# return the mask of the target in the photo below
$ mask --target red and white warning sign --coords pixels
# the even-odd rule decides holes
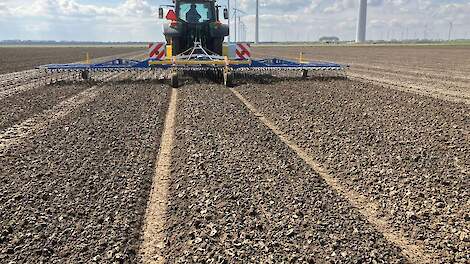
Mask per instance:
[[[151,59],[162,60],[165,58],[166,52],[166,43],[162,42],[158,42],[156,43],[149,43],[149,58]]]
[[[249,43],[237,43],[236,45],[235,56],[236,54],[236,59],[247,60],[251,59],[251,47]]]

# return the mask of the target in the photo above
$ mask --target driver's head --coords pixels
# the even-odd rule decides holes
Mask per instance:
[[[196,9],[196,4],[192,3],[194,4],[191,4],[191,9]]]

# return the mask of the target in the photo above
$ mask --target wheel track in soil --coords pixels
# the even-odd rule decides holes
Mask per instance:
[[[244,115],[243,115],[235,117],[235,119],[242,116],[250,116],[251,121],[254,123],[258,123],[260,126],[261,127],[266,127],[266,125],[257,118],[256,117],[258,116],[253,116],[253,114],[249,109],[245,109],[243,102],[239,102],[239,98],[232,94],[228,88],[226,91],[227,96],[228,95],[232,95],[230,96],[235,100],[231,103],[232,102],[227,102],[228,105],[239,105],[237,106],[240,110],[240,112],[244,112],[246,114]],[[342,196],[342,193],[338,193],[335,190],[334,188],[326,188],[329,189],[334,193],[336,193],[338,194],[334,194],[339,197],[342,197],[341,200],[344,200],[347,205],[348,203],[347,207],[353,209],[351,208],[355,208],[351,211],[355,211],[357,209],[361,210],[361,208],[358,208],[354,206],[355,205],[348,202],[348,200],[349,199],[343,199],[348,197],[346,197]],[[170,221],[169,223],[170,226],[176,226],[180,224],[177,222],[171,222],[173,216],[168,216],[167,221]],[[208,132],[203,129],[205,128],[201,128],[205,131],[201,131],[197,129],[202,129],[199,127],[196,128],[192,127],[193,128],[188,131],[190,131],[193,129],[196,131],[200,131],[195,133],[199,135],[202,133],[203,134]],[[175,188],[178,189],[181,183],[183,190],[187,190],[182,192],[182,193],[189,192],[193,192],[188,189],[184,188],[184,183],[178,182],[178,187]],[[304,161],[301,157],[294,154],[294,156],[292,156],[292,158],[300,161]],[[168,234],[167,232],[167,237],[169,235],[171,238],[172,239],[178,240],[178,238],[174,238],[173,236],[177,234],[172,235],[171,230],[168,230],[166,231],[171,233]],[[281,140],[280,139],[282,138],[279,138],[279,140],[273,140],[280,142],[280,145],[285,145],[285,142]],[[174,165],[177,167],[172,168],[177,171],[181,170],[185,170],[173,164]],[[208,217],[210,216],[210,220],[211,222],[213,221],[217,222],[218,221],[212,218],[213,215],[209,214]],[[184,227],[180,227],[186,230],[186,227],[190,225],[190,223],[186,223],[182,225],[186,226]],[[179,245],[175,247],[179,250],[181,250],[178,252],[182,252],[183,248],[180,248],[180,244],[177,244]],[[167,256],[167,261],[168,259],[168,258],[173,259],[172,257],[173,257],[177,258],[178,256],[182,257],[179,255],[172,256],[170,257]],[[253,140],[254,145],[257,145],[257,140],[255,139],[251,139],[249,140]],[[195,210],[197,211],[199,207],[197,207],[193,208],[191,206],[188,208],[192,208],[191,210]],[[184,201],[178,200],[178,203],[184,203],[187,201]],[[372,228],[376,233],[382,235],[382,233],[378,232],[373,228]],[[396,245],[391,244],[389,240],[383,239],[392,245],[394,246]],[[180,214],[183,214],[185,217],[186,215],[186,214],[183,209],[183,212]],[[171,209],[171,210],[175,210],[176,209],[173,204],[173,206]],[[174,149],[180,149],[181,146],[177,147]],[[183,102],[181,102],[181,106],[183,109]],[[218,113],[216,113],[215,112],[214,117],[218,115]],[[208,178],[204,177],[205,180],[201,180],[204,181],[210,178]],[[212,160],[208,160],[209,163],[213,162]],[[306,164],[309,169],[313,169],[307,165],[309,164]],[[177,242],[173,241],[170,243],[173,244]],[[367,219],[362,220],[367,223]],[[205,122],[203,120],[199,120],[203,123]],[[212,130],[208,133],[214,133]],[[262,208],[258,208],[262,211],[264,209]],[[218,250],[218,246],[216,246],[216,251]],[[201,199],[201,204],[205,204],[202,201]],[[267,130],[268,132],[270,128],[266,128]],[[187,180],[187,179],[183,180],[181,181],[183,182]],[[191,241],[187,240],[190,241],[187,243],[191,244]],[[201,249],[202,252],[206,251],[202,249]],[[169,244],[169,249],[171,249],[171,247]],[[158,244],[159,243],[154,243],[154,245]],[[195,252],[196,255],[197,255],[196,253],[201,253],[199,252]],[[177,184],[173,182],[172,182],[172,184]],[[178,195],[178,197],[183,197],[179,195]],[[399,247],[397,247],[397,250],[399,250]],[[160,243],[163,242],[165,241],[160,241]],[[172,173],[173,177],[174,177],[173,172]],[[188,251],[189,253],[187,254],[190,254],[190,251]],[[328,259],[330,258],[326,258],[324,260]],[[184,129],[182,128],[177,128],[180,129]],[[277,135],[275,132],[274,135]],[[266,212],[265,215],[268,215]],[[209,118],[213,118],[212,116]],[[245,144],[247,143],[249,142],[245,142]],[[186,146],[182,148],[186,148]],[[286,146],[287,148],[290,146]],[[202,105],[197,105],[199,106],[201,106]],[[249,132],[244,131],[247,133]],[[171,190],[175,191],[174,189]],[[201,207],[205,208],[204,206]],[[171,229],[170,227],[167,228]],[[235,103],[235,104],[232,103],[236,102]],[[177,136],[178,138],[180,137],[178,136]],[[178,175],[178,173],[175,174]],[[191,183],[194,184],[194,183],[195,182]],[[196,190],[198,190],[197,187]],[[186,206],[188,206],[187,203]],[[196,215],[198,215],[197,212]],[[373,227],[373,225],[370,226]],[[225,88],[220,88],[223,89]],[[184,98],[184,93],[183,96]],[[198,103],[201,104],[203,103]],[[189,150],[184,150],[187,151]],[[209,164],[208,166],[210,167]],[[331,206],[334,207],[336,206]],[[351,218],[354,219],[356,218]],[[166,252],[169,253],[171,252]],[[194,99],[193,97],[192,99]],[[197,104],[197,102],[195,103]],[[189,119],[191,119],[190,117]],[[271,134],[270,132],[269,134]],[[262,143],[261,145],[263,145]],[[193,155],[195,155],[194,153]],[[313,171],[315,171],[314,169]],[[320,177],[319,179],[321,179]],[[206,190],[205,188],[204,190]],[[174,195],[176,195],[175,193]],[[174,200],[173,202],[175,202]],[[184,209],[186,208],[182,208]],[[203,214],[205,214],[204,212]],[[261,215],[263,215],[262,213]],[[362,217],[360,218],[362,219]],[[346,222],[348,222],[347,220]],[[190,245],[189,247],[191,247]],[[186,248],[185,246],[184,248]],[[165,249],[167,249],[166,247]],[[158,250],[160,250],[159,248]],[[263,255],[262,253],[261,255]],[[238,102],[240,103],[237,103]],[[176,169],[177,168],[179,169]],[[193,202],[194,204],[194,201]],[[184,232],[183,233],[184,235]],[[185,236],[186,238],[186,235]],[[331,236],[330,237],[331,239]],[[207,251],[207,248],[206,249]]]
[[[156,151],[151,151],[161,136],[159,114],[167,109],[167,98],[151,96],[159,93],[153,83],[144,83],[143,93],[149,97],[135,96],[141,94],[139,84],[114,83],[96,88],[90,94],[100,94],[93,99],[73,108],[71,114],[60,120],[47,121],[47,129],[29,134],[32,142],[21,142],[21,146],[6,150],[0,146],[0,155],[7,158],[1,161],[10,166],[2,170],[3,180],[14,187],[12,192],[0,192],[10,195],[17,193],[30,197],[35,197],[34,202],[45,199],[45,206],[51,206],[53,214],[58,213],[49,219],[46,230],[33,230],[32,234],[45,235],[43,244],[38,244],[36,239],[27,236],[22,246],[8,251],[6,246],[0,250],[0,259],[9,262],[17,260],[38,263],[44,261],[48,263],[83,261],[87,263],[98,254],[98,262],[115,262],[119,260],[132,263],[138,243],[138,237],[140,226],[129,229],[127,225],[138,225],[145,212],[145,204],[151,184],[153,163]],[[29,181],[21,176],[28,173],[28,169],[15,168],[13,160],[23,161],[22,155],[26,156],[24,160],[34,160],[38,157],[44,164],[38,170],[54,171],[42,179],[32,179],[36,187],[29,196],[28,187],[15,186],[14,182]],[[63,202],[78,206],[67,207],[78,222],[57,220],[57,215],[68,214],[65,210],[56,210],[64,207],[61,201],[54,203],[51,199],[42,198],[42,186],[54,193],[45,192],[45,195],[59,196],[64,198]],[[32,229],[32,225],[24,226],[15,221],[12,225],[7,238],[1,242],[13,248],[15,238]],[[29,216],[44,213],[44,208],[34,212],[29,211],[31,201],[25,206],[0,208],[9,210],[8,213]],[[149,109],[143,101],[153,104],[161,104],[161,112],[156,108]],[[74,157],[64,156],[62,150],[50,151],[59,145]],[[88,223],[93,223],[93,235],[83,228]],[[91,117],[75,122],[80,113],[85,113]],[[55,161],[56,168],[49,168],[47,164],[51,159]],[[37,247],[49,250],[47,254],[38,253]],[[79,238],[76,240],[70,239],[71,244],[61,243],[69,237]],[[56,244],[48,241],[57,239],[56,235],[61,236],[60,242]],[[114,162],[110,155],[122,158],[121,162]],[[136,205],[127,202],[118,206],[122,199],[130,200]],[[129,139],[116,145],[109,144],[126,138]],[[95,138],[90,138],[89,131],[96,131]],[[95,215],[108,206],[113,209]],[[54,186],[54,182],[62,180],[67,177],[59,186]],[[94,232],[107,234],[111,236],[95,236]],[[136,107],[124,106],[128,100]],[[150,131],[157,131],[157,136],[145,143],[155,133]],[[99,156],[94,151],[105,148]],[[101,225],[108,225],[109,229],[101,229]],[[91,217],[82,217],[86,213],[91,213]],[[9,202],[11,196],[4,196],[2,200],[6,198]],[[97,194],[90,198],[90,191]],[[107,212],[111,219],[103,217]],[[100,203],[107,199],[105,206]],[[100,132],[110,130],[110,134]],[[64,141],[69,146],[63,148]],[[94,182],[90,174],[97,178]],[[71,128],[69,139],[68,125]],[[109,165],[102,168],[104,162]],[[117,126],[121,121],[124,126]],[[31,166],[28,161],[24,166]],[[77,166],[70,165],[77,161]],[[11,175],[3,172],[9,170]],[[21,203],[16,200],[13,205]],[[89,206],[93,203],[99,207]],[[115,86],[118,92],[112,91]],[[74,199],[65,199],[70,197],[77,197]],[[135,95],[129,98],[129,93]],[[91,157],[95,162],[89,162]],[[146,73],[140,75],[145,78]],[[161,95],[167,97],[163,91]],[[79,190],[86,187],[86,191]],[[147,167],[150,173],[146,174]],[[100,183],[104,185],[97,188]]]
[[[61,119],[70,113],[73,109],[90,101],[97,97],[100,93],[106,89],[105,86],[95,85],[73,96],[68,98],[52,107],[21,122],[13,125],[0,132],[0,151],[4,151],[17,144],[36,131],[38,131],[45,128],[48,123]],[[115,80],[120,81],[128,79],[130,76],[130,72],[103,72],[97,78],[98,80],[103,82]],[[135,76],[135,80],[147,80],[153,77],[151,71],[142,71]],[[0,92],[0,100],[6,97],[2,97]]]
[[[379,206],[362,195],[345,187],[332,175],[331,175],[302,148],[291,140],[289,135],[283,132],[271,121],[267,118],[236,90],[231,89],[231,91],[246,107],[252,113],[265,125],[274,133],[278,136],[280,140],[296,153],[298,157],[305,161],[309,166],[321,176],[329,186],[349,201],[349,203],[359,211],[365,218],[370,223],[390,242],[401,248],[403,253],[411,263],[438,263],[439,257],[432,253],[428,252],[418,242],[407,239],[405,234],[401,231],[396,229],[384,219],[379,216]]]
[[[43,86],[48,84],[47,80],[55,80],[52,82],[63,81],[69,81],[76,80],[78,76],[64,73],[60,73],[62,74],[54,74],[50,76],[43,76],[33,80],[29,80],[29,82],[25,84],[8,86],[5,90],[0,91],[0,100],[13,95],[33,89],[37,87],[43,87]]]
[[[46,128],[49,123],[60,119],[66,116],[77,107],[91,101],[99,95],[107,87],[95,85],[59,103],[50,109],[27,119],[4,130],[0,135],[0,152],[4,152],[20,142],[37,131]],[[119,73],[117,74],[111,74],[108,76],[104,77],[104,80],[110,80],[117,77],[123,73]]]
[[[148,264],[161,264],[165,263],[165,258],[162,251],[164,247],[165,231],[165,215],[167,210],[168,196],[168,187],[170,183],[171,165],[171,155],[174,145],[178,90],[173,88],[166,117],[160,145],[160,149],[157,158],[155,169],[155,175],[152,182],[152,186],[148,202],[145,219],[143,227],[143,241],[140,247],[140,253],[143,259],[143,263]]]
[[[30,135],[35,132],[45,128],[49,122],[58,120],[69,114],[73,109],[90,101],[97,97],[100,93],[105,88],[99,85],[95,85],[73,96],[68,98],[49,109],[39,114],[33,116],[4,130],[0,134],[0,151],[5,151],[17,144]],[[0,90],[0,100],[13,95],[33,89],[39,84],[41,86],[46,85],[47,79],[54,79],[58,81],[74,81],[76,77],[66,73],[55,73],[51,76],[40,76],[31,83],[17,86],[13,85],[4,87]],[[129,78],[130,73],[126,72],[102,72],[95,78],[99,81],[119,80],[120,77]],[[38,70],[27,70],[23,72],[4,74],[13,78],[24,78],[23,74],[37,74]],[[113,58],[117,56],[132,56],[132,58],[143,57],[140,52],[127,53],[127,54],[98,58],[93,61]],[[152,77],[152,73],[148,71],[141,71],[134,80],[144,80]]]
[[[341,184],[319,164],[304,150],[295,143],[289,139],[289,135],[284,133],[260,112],[236,90],[230,89],[230,90],[256,118],[278,136],[280,140],[296,153],[298,157],[304,161],[316,172],[320,175],[323,180],[338,193],[345,198],[355,208],[390,242],[402,249],[403,253],[411,263],[433,263],[437,261],[438,257],[428,252],[425,253],[424,249],[413,241],[408,240],[402,232],[395,229],[386,221],[380,218],[378,212],[378,205],[367,200],[367,198],[354,191],[349,190]],[[164,263],[164,256],[160,255],[164,245],[164,230],[167,201],[171,162],[171,151],[173,147],[175,123],[175,115],[177,103],[177,90],[173,89],[168,111],[165,122],[165,127],[162,136],[161,147],[156,164],[155,176],[147,210],[144,227],[143,238],[143,243],[141,246],[141,253],[144,263]]]
[[[1,118],[0,125],[0,132],[10,126],[27,118],[36,112],[29,112],[33,108],[37,108],[36,111],[44,111],[57,104],[61,102],[53,99],[54,103],[53,101],[40,99],[43,96],[52,96],[54,99],[57,95],[64,94],[76,95],[79,91],[71,94],[67,90],[71,84],[71,86],[87,88],[86,82],[78,82],[76,86],[76,79],[64,79],[58,83],[60,84],[42,86],[30,89],[35,84],[30,84],[25,87],[20,86],[15,93],[4,93],[0,92],[0,99],[2,99],[3,107],[7,114]],[[98,83],[103,82],[109,79],[112,82],[121,82],[132,77],[126,72],[99,72],[94,77],[94,82]],[[132,75],[134,81],[141,81],[156,80],[158,79],[153,71],[142,71]],[[9,104],[12,104],[11,107],[16,108],[21,111],[15,113],[11,108],[4,108]],[[20,103],[29,103],[28,107],[21,107]],[[69,96],[65,96],[60,100],[66,100]],[[51,94],[56,89],[58,93]],[[107,78],[113,75],[114,75],[114,78]],[[65,87],[62,86],[63,83]]]
[[[355,63],[351,63],[351,68],[347,70],[347,76],[351,78],[362,82],[366,81],[378,85],[382,85],[389,88],[401,91],[409,92],[421,95],[428,96],[447,101],[470,104],[470,85],[464,81],[468,79],[464,76],[460,75],[455,78],[445,75],[447,77],[444,80],[438,79],[444,76],[438,72],[434,73],[423,73],[418,71],[402,72],[396,70],[372,66],[367,66],[366,68],[364,64],[358,64],[359,67],[354,67]],[[286,59],[297,60],[297,58],[290,56],[285,56]],[[269,54],[258,52],[256,53],[262,56],[270,56]],[[433,82],[428,79],[435,77]],[[452,85],[456,86],[458,90],[456,91]],[[378,79],[375,75],[383,76]],[[425,86],[422,84],[423,82],[429,84]],[[405,82],[401,79],[406,79],[409,81]],[[403,67],[408,69],[410,68],[405,66]],[[451,91],[448,87],[452,87]],[[309,60],[310,58],[303,58]],[[412,76],[414,72],[416,75]]]
[[[379,69],[372,67],[356,67],[352,66],[354,67],[354,71],[367,74],[372,74],[380,76],[384,78],[393,78],[401,80],[404,82],[413,83],[418,77],[425,85],[436,85],[435,80],[437,79],[439,84],[446,88],[461,92],[470,91],[470,80],[458,80],[454,78],[447,78],[436,75],[437,76],[422,75],[404,72],[400,72],[395,70]]]
[[[364,82],[368,82],[372,84],[387,87],[387,88],[405,92],[408,92],[416,94],[435,98],[452,102],[470,104],[470,94],[462,96],[462,93],[452,91],[448,91],[441,89],[430,89],[427,87],[415,85],[410,85],[398,84],[392,80],[381,78],[376,78],[361,74],[353,73],[349,72],[347,77],[353,80]]]
[[[416,79],[407,77],[406,78],[399,74],[385,74],[368,69],[367,70],[355,69],[351,72],[347,74],[353,79],[364,81],[369,81],[375,84],[380,84],[403,91],[412,92],[422,95],[431,96],[440,99],[444,99],[449,101],[467,103],[465,104],[470,104],[470,88],[457,85],[447,81],[438,82],[433,84],[429,81],[421,80],[422,83],[429,83],[426,85],[420,84],[416,84]],[[400,83],[395,82],[398,78]],[[374,73],[374,77],[370,76]],[[428,88],[432,86],[432,89]]]

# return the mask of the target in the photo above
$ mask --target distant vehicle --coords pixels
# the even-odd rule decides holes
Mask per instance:
[[[325,37],[321,37],[319,40],[319,42],[323,43],[332,44],[336,44],[340,42],[340,39],[338,37],[334,36],[329,36],[331,37],[326,36]]]

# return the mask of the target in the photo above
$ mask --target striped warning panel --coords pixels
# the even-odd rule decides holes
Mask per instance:
[[[236,45],[235,56],[236,54],[236,59],[247,60],[251,59],[251,47],[249,43],[237,43]]]
[[[166,52],[166,43],[162,42],[158,42],[156,43],[149,43],[149,58],[151,59],[162,60],[165,58]]]

